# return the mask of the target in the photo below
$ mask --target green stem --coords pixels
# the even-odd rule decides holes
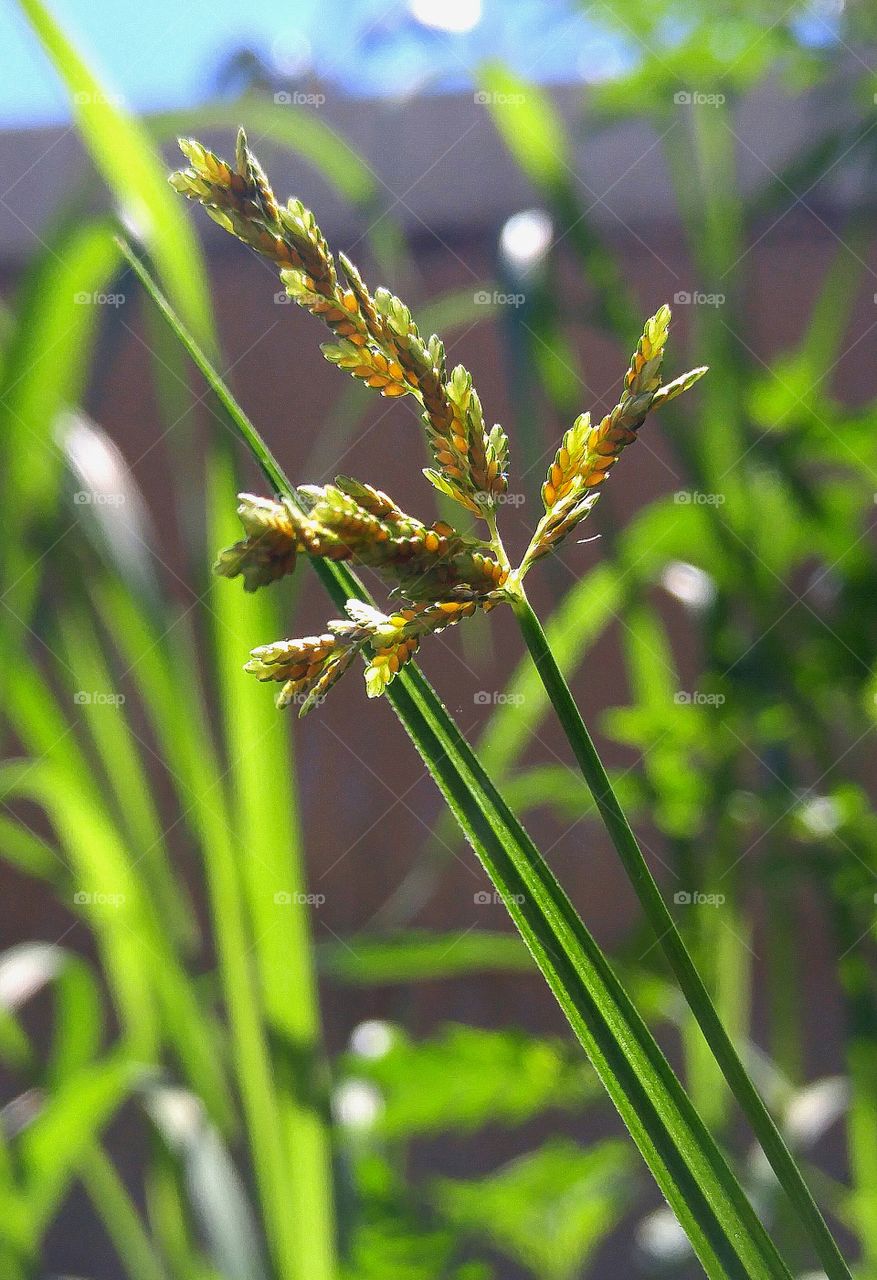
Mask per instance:
[[[496,513],[495,509],[490,509],[486,512],[484,517],[489,529],[491,536],[491,542],[501,566],[511,573],[511,566],[498,529]]]
[[[662,949],[733,1094],[748,1119],[769,1162],[810,1237],[829,1280],[851,1280],[851,1274],[826,1223],[783,1138],[751,1080],[719,1018],[650,871],[635,836],[618,801],[601,760],[564,677],[555,660],[537,617],[520,587],[514,607],[527,647],[619,856]]]
[[[86,1153],[81,1164],[80,1175],[90,1199],[117,1251],[131,1280],[168,1280],[168,1274],[144,1227],[138,1211],[117,1171],[101,1145],[96,1142]]]
[[[848,1153],[854,1191],[851,1198],[852,1222],[860,1243],[862,1280],[875,1280],[877,1276],[877,1150],[873,1139],[877,1122],[877,1005],[871,969],[859,946],[861,927],[854,917],[843,888],[835,892],[832,912],[836,949],[838,954],[837,971],[843,993],[847,1028],[847,1066],[851,1094],[847,1131]]]

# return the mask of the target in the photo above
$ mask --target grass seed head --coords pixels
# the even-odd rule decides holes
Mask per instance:
[[[545,511],[519,569],[512,572],[496,529],[496,508],[508,485],[508,440],[501,426],[486,427],[480,400],[468,371],[460,364],[448,374],[444,344],[435,334],[424,340],[407,306],[387,289],[369,290],[356,266],[340,253],[341,276],[313,213],[296,199],[280,204],[241,130],[233,166],[192,139],[179,142],[190,165],[170,177],[176,190],[202,205],[214,220],[276,265],[289,296],[328,325],[334,340],[322,346],[326,359],[388,398],[411,396],[417,401],[434,465],[423,472],[435,488],[487,523],[492,537],[487,543],[466,535],[442,521],[427,524],[408,514],[380,489],[342,475],[329,485],[299,487],[292,501],[241,495],[238,511],[247,536],[220,554],[215,571],[226,577],[241,576],[249,592],[293,572],[300,554],[373,567],[407,603],[389,615],[362,601],[348,601],[346,619],[330,622],[324,635],[281,641],[255,649],[245,668],[260,680],[280,682],[279,706],[298,700],[302,715],[318,703],[360,652],[366,658],[365,679],[369,697],[380,696],[417,651],[422,639],[513,596],[533,562],[555,549],[589,513],[622,451],[635,440],[649,410],[686,392],[707,370],[698,367],[662,386],[661,373],[670,320],[670,308],[664,305],[646,323],[626,373],[618,404],[596,424],[584,412],[565,434],[541,490]]]
[[[589,513],[598,499],[599,491],[624,449],[636,440],[638,432],[651,408],[674,398],[690,387],[706,372],[705,368],[695,369],[661,388],[661,371],[671,316],[670,308],[665,303],[646,323],[624,378],[622,393],[618,402],[597,424],[592,424],[590,413],[581,414],[564,436],[541,490],[545,511],[524,560],[522,572],[538,559],[554,550]]]

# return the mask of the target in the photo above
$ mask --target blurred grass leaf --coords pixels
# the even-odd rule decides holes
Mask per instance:
[[[93,304],[120,260],[105,220],[63,225],[53,230],[53,252],[40,255],[25,274],[19,292],[12,331],[5,354],[0,395],[0,448],[3,460],[2,499],[7,518],[19,536],[3,540],[1,555],[5,582],[3,624],[10,632],[21,631],[27,622],[44,566],[43,558],[52,541],[47,530],[47,513],[54,511],[62,470],[62,455],[53,439],[58,414],[81,394],[92,343],[102,308]]]
[[[144,1106],[168,1151],[180,1165],[187,1197],[207,1246],[208,1253],[224,1280],[266,1280],[267,1275],[259,1235],[245,1187],[219,1134],[196,1097],[184,1089],[157,1086],[144,1090]]]
[[[47,1099],[41,1111],[22,1133],[18,1145],[23,1177],[27,1188],[28,1204],[35,1233],[42,1232],[51,1220],[71,1180],[75,1175],[79,1161],[143,1076],[144,1068],[124,1056],[115,1055],[66,1077]]]
[[[305,1225],[296,1245],[298,1273],[308,1280],[329,1280],[335,1273],[331,1155],[325,1106],[316,1098],[320,1049],[320,1027],[302,844],[293,783],[290,720],[279,716],[256,682],[241,680],[241,656],[255,647],[265,635],[279,634],[283,624],[278,596],[264,591],[241,598],[223,589],[226,582],[214,577],[209,596],[220,704],[225,736],[232,821],[238,846],[247,850],[241,869],[241,883],[249,917],[250,948],[258,973],[257,993],[263,1006],[272,1061],[273,1089],[282,1130],[290,1195],[297,1205],[297,1221]],[[236,496],[239,486],[228,450],[217,449],[211,462],[208,491],[209,535],[217,548],[237,538]],[[265,789],[265,761],[268,756],[277,763],[268,798]],[[226,919],[217,912],[214,927],[222,932]]]
[[[485,1177],[466,1181],[441,1180],[434,1189],[434,1199],[441,1212],[455,1226],[489,1239],[495,1247],[542,1280],[571,1280],[582,1273],[595,1249],[612,1229],[625,1208],[630,1193],[633,1168],[632,1153],[625,1144],[611,1139],[583,1149],[570,1142],[557,1140]]]
[[[532,973],[532,959],[518,936],[513,933],[473,931],[459,933],[433,933],[423,930],[409,929],[396,935],[374,936],[367,934],[356,935],[341,942],[320,942],[316,948],[320,972],[328,978],[351,985],[397,984],[453,978],[477,972]]]
[[[81,957],[54,944],[26,943],[9,949],[0,955],[0,1006],[15,1014],[45,987],[52,986],[54,1001],[52,1042],[45,1070],[41,1073],[49,1087],[59,1087],[68,1076],[74,1075],[95,1057],[100,1046],[103,1021],[102,1005],[96,981],[89,967]]]
[[[207,274],[200,250],[189,224],[167,183],[161,163],[152,151],[145,129],[123,106],[120,96],[98,80],[49,9],[39,0],[19,0],[20,6],[68,90],[79,131],[98,169],[119,201],[121,214],[137,236],[148,248],[167,287],[188,323],[204,342],[211,342],[212,325],[209,298],[204,283]]]
[[[550,1108],[579,1108],[601,1095],[598,1082],[591,1069],[571,1047],[558,1040],[536,1039],[518,1031],[495,1031],[456,1024],[444,1027],[428,1040],[412,1042],[400,1028],[393,1028],[388,1051],[374,1058],[351,1052],[342,1060],[341,1069],[356,1078],[368,1080],[380,1090],[384,1102],[375,1120],[375,1133],[389,1139],[446,1131],[466,1133],[487,1124],[517,1125]]]

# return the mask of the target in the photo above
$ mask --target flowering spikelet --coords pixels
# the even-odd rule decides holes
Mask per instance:
[[[289,504],[248,494],[239,494],[237,513],[248,536],[221,553],[214,567],[217,574],[231,578],[243,576],[245,590],[250,592],[294,571],[299,544],[296,535]]]
[[[244,576],[245,588],[251,591],[295,570],[296,556],[302,552],[316,558],[352,561],[375,568],[411,600],[468,599],[486,596],[502,587],[508,574],[482,543],[461,534],[442,521],[427,525],[402,511],[385,493],[345,477],[339,477],[335,485],[302,487],[298,492],[308,509],[306,514],[289,502],[240,494],[238,511],[248,537],[220,554],[215,571],[226,577]]]
[[[299,715],[303,715],[321,702],[326,693],[347,669],[368,638],[369,632],[352,623],[329,623],[329,629],[324,635],[281,641],[254,649],[244,670],[253,674],[261,681],[280,681],[283,686],[275,701],[281,709],[296,700],[300,705]]]
[[[486,431],[479,398],[473,388],[471,375],[460,365],[447,380],[444,347],[437,335],[424,342],[407,306],[387,290],[379,288],[372,299],[357,270],[342,256],[341,261],[373,345],[364,349],[349,341],[323,345],[325,357],[386,396],[415,395],[423,407],[422,419],[437,468],[425,470],[425,475],[438,489],[480,517],[494,506],[496,497],[507,489],[508,440],[500,425]]]
[[[324,358],[389,398],[407,395],[412,389],[405,382],[403,369],[396,360],[390,359],[381,352],[349,340],[333,343],[324,343],[321,347]]]
[[[497,497],[507,490],[508,442],[504,430],[497,424],[488,433],[485,427],[480,400],[472,384],[471,375],[461,366],[457,365],[445,387],[450,411],[449,421],[424,413],[424,421],[430,446],[437,465],[437,469],[425,469],[424,474],[436,488],[480,516],[493,508]]]
[[[407,598],[421,602],[446,598],[471,598],[486,595],[501,588],[508,574],[482,543],[461,534],[442,521],[427,525],[395,507],[385,515],[376,514],[375,505],[391,501],[374,489],[365,495],[365,506],[342,485],[304,486],[299,492],[311,507],[306,518],[298,518],[297,536],[309,555],[341,560],[349,559],[373,567],[396,584]]]
[[[401,394],[412,390],[423,406],[422,419],[438,470],[426,473],[432,484],[478,515],[482,515],[507,488],[508,440],[499,425],[486,432],[481,407],[469,373],[459,365],[448,382],[444,346],[436,334],[424,341],[406,304],[382,287],[371,297],[357,269],[343,254],[338,257],[376,348],[385,354],[389,367],[370,374],[366,366],[357,367],[353,353],[340,345],[327,350],[327,357],[373,386],[380,386],[384,394]],[[388,376],[401,380],[386,387],[382,379]]]
[[[478,602],[471,600],[460,602],[444,601],[434,604],[405,609],[376,621],[371,642],[372,656],[366,667],[365,678],[368,698],[381,696],[400,670],[417,653],[423,635],[436,633],[474,613]],[[361,617],[362,602],[351,601],[346,608],[352,617]]]
[[[189,167],[171,175],[170,180],[176,190],[190,199],[197,200],[217,223],[263,253],[280,261],[288,260],[289,251],[280,234],[279,207],[262,169],[249,151],[244,130],[239,131],[235,167],[231,165],[193,139],[179,139],[180,148],[189,161]]]
[[[289,296],[324,321],[337,339],[322,346],[324,357],[387,397],[415,396],[436,466],[425,473],[436,487],[478,516],[489,515],[507,486],[508,442],[501,426],[486,430],[480,404],[469,374],[460,366],[447,378],[444,345],[434,334],[425,342],[406,305],[389,291],[379,287],[372,297],[356,267],[343,255],[338,255],[348,287],[339,282],[334,260],[312,212],[295,199],[280,206],[241,129],[234,168],[194,140],[180,139],[180,146],[191,165],[171,176],[173,187],[188,198],[200,202],[215,221],[276,264]]]
[[[414,656],[424,635],[436,633],[472,614],[477,606],[475,601],[452,602],[415,606],[386,615],[364,602],[354,599],[346,603],[347,620],[329,622],[323,635],[280,641],[254,649],[245,670],[256,675],[260,681],[282,682],[283,686],[276,700],[280,709],[296,701],[302,716],[321,702],[326,693],[347,669],[358,653],[368,644],[371,651],[364,674],[369,698],[380,696],[407,662]]]
[[[170,181],[178,192],[202,204],[211,219],[277,265],[290,296],[324,321],[340,339],[364,343],[367,334],[354,297],[338,281],[334,261],[311,211],[296,200],[290,200],[285,207],[279,204],[258,161],[248,147],[244,130],[239,130],[234,168],[193,139],[179,139],[179,145],[191,165],[171,175]]]
[[[706,372],[705,368],[694,369],[662,388],[660,374],[671,315],[669,307],[664,305],[647,322],[625,377],[620,402],[596,425],[592,425],[589,413],[581,414],[564,436],[541,491],[546,514],[539,525],[524,562],[526,567],[559,545],[566,536],[591,510],[598,498],[599,490],[624,448],[634,441],[650,409],[675,397],[691,386]]]
[[[353,499],[363,508],[371,514],[381,519],[400,524],[410,519],[402,509],[385,493],[366,483],[358,481],[348,476],[338,475],[335,480],[336,486]]]

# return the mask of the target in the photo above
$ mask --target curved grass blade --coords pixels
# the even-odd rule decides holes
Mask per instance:
[[[179,1176],[182,1199],[200,1229],[207,1251],[223,1280],[268,1280],[259,1233],[245,1187],[221,1135],[210,1122],[197,1098],[185,1090],[156,1086],[145,1090],[144,1105],[161,1145],[160,1159],[171,1159]]]
[[[31,1079],[37,1079],[35,1049],[16,1016],[20,1007],[46,986],[54,987],[53,1045],[43,1078],[50,1089],[61,1089],[66,1081],[75,1079],[96,1055],[102,1029],[102,1008],[96,978],[81,957],[54,944],[36,943],[17,946],[0,955],[0,987],[6,995],[0,997],[0,1004],[21,1033],[26,1049],[24,1064]],[[131,1280],[169,1280],[149,1238],[132,1199],[100,1142],[86,1138],[71,1170],[78,1174],[127,1271]],[[62,1171],[68,1158],[67,1148],[59,1148],[56,1178],[70,1176]],[[40,1223],[34,1223],[33,1251],[38,1250]]]
[[[209,593],[216,670],[228,758],[228,783],[236,841],[246,854],[241,863],[241,880],[250,916],[250,930],[274,1067],[275,1085],[286,1147],[291,1197],[302,1229],[297,1248],[298,1273],[308,1280],[332,1280],[336,1273],[331,1153],[324,1099],[314,1100],[313,1082],[322,1077],[319,1015],[301,834],[292,779],[292,744],[288,718],[279,717],[256,683],[241,680],[241,654],[252,650],[266,634],[279,634],[282,625],[277,594],[262,592],[235,599],[214,576]],[[223,439],[211,463],[208,487],[209,531],[213,546],[224,546],[237,537],[236,495],[240,487]],[[265,759],[281,765],[271,770],[270,790],[266,788]]]
[[[120,1054],[115,1054],[87,1067],[68,1079],[50,1096],[41,1112],[23,1132],[17,1146],[33,1229],[36,1234],[45,1230],[58,1207],[79,1161],[89,1150],[101,1130],[131,1093],[145,1072],[143,1066]]]
[[[110,579],[102,588],[92,585],[99,609],[135,676],[145,709],[171,773],[183,810],[202,851],[236,1073],[260,1196],[276,1268],[283,1280],[298,1280],[299,1223],[293,1212],[289,1165],[259,983],[251,955],[253,942],[237,839],[238,834],[224,781],[225,773],[212,734],[188,635],[179,624],[163,635],[129,592]]]
[[[384,936],[355,935],[340,942],[318,943],[317,956],[319,970],[325,977],[346,985],[367,986],[439,980],[474,973],[532,973],[532,960],[516,934],[480,931],[440,933],[409,929],[400,934]]]
[[[148,245],[164,282],[188,323],[204,342],[210,342],[212,326],[209,298],[203,283],[207,277],[198,242],[166,182],[163,169],[141,124],[122,106],[120,97],[98,80],[58,22],[41,0],[19,0],[20,6],[68,91],[79,131],[95,163],[120,202],[122,212],[136,228],[138,237]]]
[[[34,554],[33,530],[54,507],[63,467],[63,458],[52,436],[59,412],[82,391],[81,382],[101,308],[84,302],[103,288],[120,260],[107,219],[57,227],[53,237],[53,252],[40,255],[26,273],[17,300],[14,323],[5,354],[0,391],[0,454],[3,476],[0,491],[5,517],[18,536],[4,539],[0,552],[0,565],[4,586],[1,625],[12,637],[26,626],[40,582],[42,557]]]

